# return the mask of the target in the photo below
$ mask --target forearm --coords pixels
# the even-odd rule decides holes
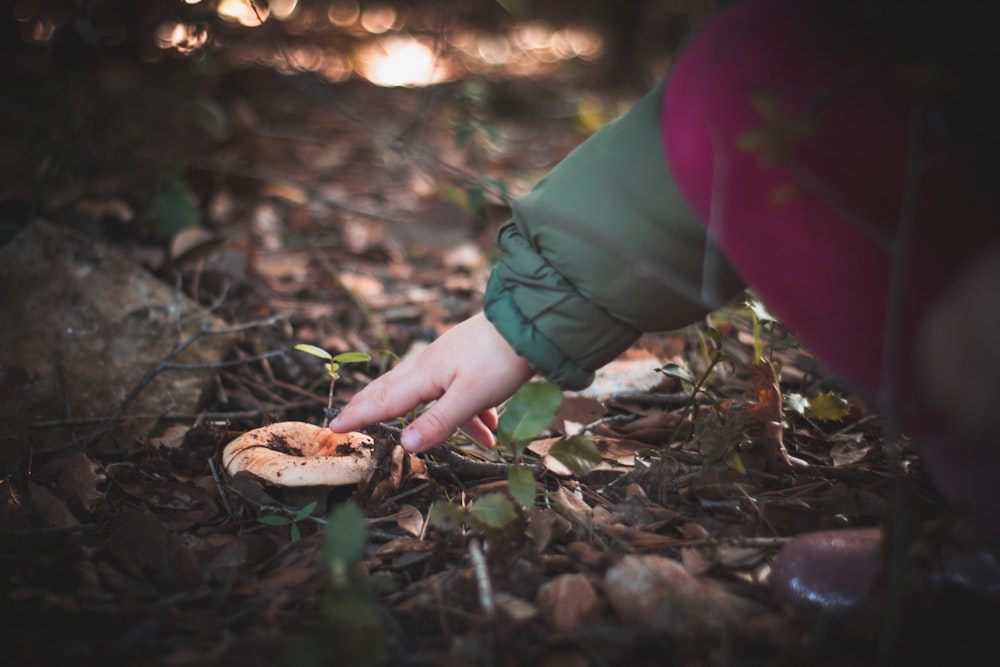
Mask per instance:
[[[485,301],[485,313],[516,350],[552,381],[570,389],[588,385],[593,371],[617,356],[644,332],[676,329],[697,320],[738,293],[743,284],[707,238],[703,228],[678,191],[663,157],[659,131],[661,90],[658,86],[621,118],[596,133],[559,164],[529,194],[515,201],[512,219],[497,233],[497,245],[504,253],[491,278]]]

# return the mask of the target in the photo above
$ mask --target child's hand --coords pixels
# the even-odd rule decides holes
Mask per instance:
[[[404,415],[425,401],[437,401],[403,431],[401,442],[403,446],[413,452],[424,451],[441,443],[459,428],[484,445],[492,447],[495,442],[493,434],[498,419],[495,406],[508,398],[534,374],[526,360],[518,355],[481,312],[450,329],[413,358],[408,359],[358,392],[330,424],[331,429],[338,432],[353,431],[365,425]]]

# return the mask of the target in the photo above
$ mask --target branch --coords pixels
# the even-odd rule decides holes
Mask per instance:
[[[128,393],[112,416],[111,421],[116,422],[120,421],[125,411],[136,399],[145,387],[158,375],[165,370],[170,370],[172,365],[183,370],[183,365],[170,364],[173,360],[200,338],[206,335],[222,335],[236,333],[263,326],[269,326],[288,317],[288,315],[282,314],[233,326],[225,327],[218,329],[211,329],[210,324],[206,323],[186,339],[179,342],[163,357],[160,362],[146,372]],[[246,363],[252,360],[240,360],[232,365]]]

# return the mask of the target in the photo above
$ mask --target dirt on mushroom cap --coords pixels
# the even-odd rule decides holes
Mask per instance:
[[[369,476],[373,463],[372,450],[374,442],[370,436],[357,432],[339,434],[318,426],[302,422],[279,422],[244,433],[226,445],[221,456],[223,464],[230,476],[245,471],[273,484],[284,486],[339,486],[359,483]]]

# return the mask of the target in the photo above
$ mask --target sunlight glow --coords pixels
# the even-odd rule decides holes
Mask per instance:
[[[283,48],[279,54],[269,53],[263,44],[245,43],[230,46],[233,61],[242,64],[254,63],[282,71],[315,71],[329,81],[343,81],[357,75],[380,87],[427,86],[452,80],[467,73],[525,77],[542,76],[558,68],[561,63],[575,59],[592,60],[600,56],[604,47],[599,33],[581,24],[557,27],[540,20],[513,25],[504,30],[478,30],[433,12],[402,13],[389,1],[324,0],[325,10],[312,11],[299,0],[217,0],[216,11],[223,19],[253,28],[269,18],[283,20],[289,34],[307,36],[334,28],[359,45],[346,50],[339,47],[329,48],[320,43]],[[187,23],[167,22],[155,32],[159,47],[187,55],[204,46],[210,34]],[[434,38],[411,34],[417,24],[436,33]],[[194,5],[202,0],[183,0]]]
[[[295,11],[298,5],[298,0],[270,0],[269,6],[271,15],[276,19],[281,20],[288,19]]]
[[[450,68],[436,56],[434,50],[424,41],[409,36],[392,36],[379,39],[364,46],[358,53],[357,67],[359,74],[376,85],[389,87],[396,86],[426,86],[448,80],[451,75]]]
[[[237,22],[245,26],[251,27],[260,25],[269,17],[269,9],[262,3],[252,3],[248,0],[220,0],[217,9],[217,13],[224,19]]]
[[[155,36],[160,49],[174,49],[179,53],[185,55],[189,54],[205,45],[208,39],[208,33],[203,27],[177,22],[167,21],[156,27]]]

